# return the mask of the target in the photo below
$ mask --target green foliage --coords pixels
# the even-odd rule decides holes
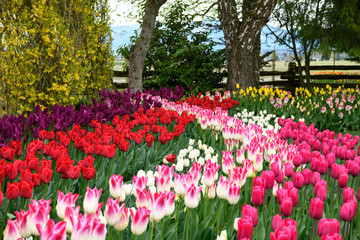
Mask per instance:
[[[108,0],[94,1],[81,0],[77,1],[63,0],[65,1],[45,0],[32,1],[28,0],[8,0],[0,2],[0,116],[5,113],[10,114],[25,114],[33,109],[38,103],[43,107],[48,107],[57,104],[62,105],[75,104],[81,101],[90,101],[97,93],[99,89],[110,86],[113,72],[112,71],[113,58],[111,50],[111,37],[110,33]]]
[[[169,11],[162,22],[157,22],[154,31],[153,36],[145,63],[144,74],[144,88],[157,88],[166,86],[171,87],[178,85],[184,86],[184,88],[193,92],[203,92],[221,87],[221,83],[223,74],[222,71],[225,67],[224,63],[226,58],[224,49],[220,50],[214,50],[216,43],[208,37],[213,30],[211,22],[207,23],[194,20],[194,16],[185,15],[186,5],[178,3],[174,3],[169,9]],[[118,49],[118,53],[121,53],[128,61],[130,48],[135,42],[139,34],[135,31],[135,36],[132,38],[129,46],[123,46]]]

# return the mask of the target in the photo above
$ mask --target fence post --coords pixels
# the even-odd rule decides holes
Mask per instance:
[[[272,71],[275,71],[275,63],[276,53],[274,49],[272,52]],[[275,81],[275,76],[272,76],[272,81]]]

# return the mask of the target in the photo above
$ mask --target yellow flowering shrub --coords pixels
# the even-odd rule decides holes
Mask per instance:
[[[0,4],[0,56],[0,117],[4,114],[26,114],[39,104],[43,107],[48,107],[55,104],[64,105],[75,104],[81,102],[87,102],[96,97],[99,90],[111,86],[113,58],[111,50],[111,34],[109,22],[108,0],[93,1],[81,0],[74,1],[68,0],[59,1],[51,0],[7,0]]]

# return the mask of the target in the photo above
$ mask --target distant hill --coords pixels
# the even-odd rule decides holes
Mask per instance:
[[[111,27],[113,39],[112,48],[113,51],[116,52],[117,48],[122,45],[128,45],[130,42],[130,37],[134,35],[134,31],[139,29],[139,25],[137,23],[136,25],[132,25],[116,26]],[[268,51],[271,51],[275,49],[277,53],[281,58],[286,55],[289,51],[287,50],[285,46],[282,46],[274,43],[275,38],[268,33],[270,33],[268,29],[264,27],[261,36],[261,52],[264,53]],[[211,37],[215,39],[219,39],[223,38],[223,34],[222,31],[221,31],[211,35]],[[216,48],[221,48],[225,47],[224,45],[220,45]]]

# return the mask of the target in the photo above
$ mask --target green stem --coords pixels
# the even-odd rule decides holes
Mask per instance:
[[[189,238],[189,232],[190,216],[190,210],[191,209],[187,208],[186,220],[185,231],[185,240],[188,240]]]
[[[154,221],[152,224],[150,234],[150,238],[148,239],[152,240],[153,238],[153,234],[156,222]]]
[[[124,240],[124,231],[120,231],[120,240]]]
[[[221,219],[221,214],[222,206],[223,202],[222,199],[219,199],[218,214],[217,225],[216,223],[217,227],[217,233],[219,234],[221,230],[220,227],[221,223],[220,225]]]
[[[54,212],[53,217],[55,214],[55,209],[57,201],[58,194],[58,190],[60,183],[62,179],[60,179],[62,178],[58,179],[55,190],[54,194],[53,203],[53,212],[54,210],[53,214]],[[59,174],[58,174],[59,176],[61,175]]]
[[[110,161],[111,161],[111,166],[110,171],[107,171],[107,174],[105,180],[105,186],[104,190],[107,189],[108,184],[109,180],[109,175],[112,174],[113,169],[113,165],[114,159],[113,157]]]
[[[206,218],[207,203],[208,199],[207,193],[208,195],[208,189],[210,188],[206,187],[205,191],[205,195],[204,196],[205,200],[204,215],[204,222]]]
[[[160,240],[161,239],[163,239],[163,229],[164,231],[165,218],[163,218],[162,221],[161,234]]]

